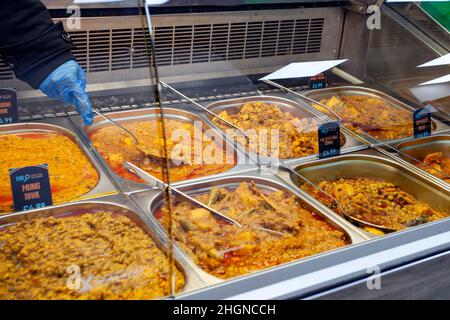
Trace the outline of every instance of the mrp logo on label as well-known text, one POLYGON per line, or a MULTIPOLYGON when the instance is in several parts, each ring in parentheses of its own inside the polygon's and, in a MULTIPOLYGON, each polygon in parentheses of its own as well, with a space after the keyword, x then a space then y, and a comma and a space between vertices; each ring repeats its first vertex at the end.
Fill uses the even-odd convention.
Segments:
POLYGON ((320 125, 318 129, 319 156, 319 158, 325 158, 340 155, 340 123, 336 121, 337 122, 331 122, 325 123, 320 125))
POLYGON ((30 180, 30 175, 21 175, 16 177, 16 182, 22 182, 24 183, 30 180))

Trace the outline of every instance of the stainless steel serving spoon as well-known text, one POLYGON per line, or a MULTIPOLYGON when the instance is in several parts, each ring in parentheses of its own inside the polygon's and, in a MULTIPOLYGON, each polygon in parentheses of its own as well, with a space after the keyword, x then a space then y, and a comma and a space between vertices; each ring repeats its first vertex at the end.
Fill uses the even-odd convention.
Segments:
MULTIPOLYGON (((172 192, 173 191, 184 200, 193 203, 198 206, 211 212, 216 218, 224 220, 240 228, 244 228, 241 224, 232 218, 222 213, 199 201, 185 193, 176 188, 171 187, 172 192)), ((157 178, 149 174, 145 171, 133 164, 129 162, 125 162, 123 165, 125 169, 126 169, 138 176, 152 187, 157 188, 161 190, 168 187, 168 184, 157 178)), ((284 233, 269 229, 260 227, 249 227, 249 228, 263 231, 279 236, 284 236, 284 233)))

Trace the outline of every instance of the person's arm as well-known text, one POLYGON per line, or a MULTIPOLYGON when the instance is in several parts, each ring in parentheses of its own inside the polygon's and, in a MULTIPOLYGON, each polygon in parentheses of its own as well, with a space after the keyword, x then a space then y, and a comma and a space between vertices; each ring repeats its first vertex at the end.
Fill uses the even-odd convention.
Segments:
POLYGON ((76 61, 70 50, 75 47, 68 34, 64 31, 62 23, 54 24, 46 7, 38 0, 4 0, 0 7, 0 28, 1 32, 0 43, 0 55, 14 72, 17 78, 26 82, 34 88, 38 88, 50 98, 57 99, 67 104, 74 105, 82 117, 85 124, 89 125, 93 123, 92 107, 86 92, 86 80, 85 73, 76 61))
POLYGON ((2 36, 0 38, 0 53, 7 64, 14 72, 17 78, 26 82, 36 89, 37 89, 42 81, 55 69, 67 61, 75 59, 70 51, 74 46, 67 33, 65 32, 61 23, 54 24, 45 6, 38 0, 13 0, 11 1, 2 1, 0 12, 0 28, 2 36))

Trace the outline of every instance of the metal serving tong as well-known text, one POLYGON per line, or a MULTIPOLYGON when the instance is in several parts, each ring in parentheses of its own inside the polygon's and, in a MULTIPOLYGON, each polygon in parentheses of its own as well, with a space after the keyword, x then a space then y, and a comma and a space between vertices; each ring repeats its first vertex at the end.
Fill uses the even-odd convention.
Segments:
MULTIPOLYGON (((217 218, 228 222, 239 227, 240 228, 244 228, 241 224, 232 218, 222 213, 199 201, 185 193, 176 188, 171 187, 172 192, 173 191, 184 200, 193 203, 198 206, 209 211, 217 218)), ((161 190, 169 186, 168 184, 159 179, 154 177, 135 165, 129 162, 125 162, 123 165, 125 168, 138 176, 152 187, 157 188, 161 190)), ((249 228, 260 230, 280 236, 284 236, 283 232, 280 232, 273 230, 260 227, 251 227, 249 228)))

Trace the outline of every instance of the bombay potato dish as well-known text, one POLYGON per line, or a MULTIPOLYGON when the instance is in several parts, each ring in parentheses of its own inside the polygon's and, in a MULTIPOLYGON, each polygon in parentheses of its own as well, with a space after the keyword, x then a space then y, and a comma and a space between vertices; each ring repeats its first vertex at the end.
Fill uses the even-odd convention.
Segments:
MULTIPOLYGON (((107 162, 114 172, 126 179, 142 183, 141 179, 128 171, 123 167, 123 163, 128 161, 133 163, 157 178, 162 179, 164 141, 159 120, 153 120, 137 121, 121 124, 128 130, 134 134, 138 140, 139 146, 134 142, 133 138, 118 126, 109 125, 96 129, 89 133, 89 137, 96 149, 107 162), (152 153, 145 153, 148 149, 157 154, 155 158, 152 153)), ((171 181, 177 181, 191 179, 221 173, 234 167, 236 163, 234 151, 227 150, 218 142, 213 146, 214 142, 208 140, 200 128, 191 123, 173 119, 165 119, 165 130, 171 181)))
MULTIPOLYGON (((328 107, 340 117, 344 126, 357 133, 365 133, 377 139, 397 139, 409 137, 413 135, 412 113, 410 112, 393 106, 382 99, 356 95, 343 95, 341 96, 334 96, 328 99, 323 99, 320 102, 328 107)), ((330 111, 320 105, 314 104, 314 107, 325 114, 331 115, 330 111)))
MULTIPOLYGON (((262 269, 347 245, 349 241, 344 233, 327 222, 315 213, 306 209, 294 195, 288 195, 281 191, 273 191, 261 190, 253 183, 242 182, 237 189, 219 188, 213 187, 210 192, 196 196, 196 199, 233 218, 243 225, 243 229, 216 219, 208 210, 197 208, 186 202, 182 202, 175 205, 172 212, 173 234, 180 245, 203 270, 217 277, 225 279, 262 269), (258 227, 279 231, 284 235, 279 235, 258 229, 258 227)), ((163 209, 156 213, 156 217, 167 227, 169 223, 169 216, 167 210, 163 209)))
MULTIPOLYGON (((58 218, 54 217, 33 219, 21 222, 11 226, 0 228, 0 299, 145 299, 159 298, 169 294, 170 276, 169 261, 149 236, 128 217, 108 211, 97 212, 58 218)), ((177 290, 181 289, 185 282, 183 274, 175 267, 175 286, 177 290)))
POLYGON ((0 159, 0 214, 13 211, 13 202, 9 174, 9 169, 35 165, 47 164, 49 169, 49 175, 52 193, 53 203, 56 204, 74 200, 79 198, 90 191, 97 185, 99 178, 97 171, 93 166, 81 148, 70 138, 62 134, 49 132, 35 132, 32 133, 4 134, 0 135, 0 144, 2 148, 0 159))
MULTIPOLYGON (((248 150, 257 154, 259 150, 263 150, 270 154, 272 149, 278 151, 278 155, 280 159, 298 158, 318 153, 318 122, 313 119, 304 118, 300 119, 288 112, 283 112, 278 105, 261 102, 246 102, 236 114, 229 114, 226 110, 221 112, 219 116, 235 125, 248 133, 249 140, 242 138, 242 136, 236 135, 236 139, 248 150), (272 134, 278 134, 279 138, 272 141, 279 141, 279 146, 271 146, 272 134), (267 140, 266 134, 263 130, 267 130, 267 140), (260 140, 262 145, 260 149, 260 140), (253 132, 247 130, 254 130, 253 132)), ((220 119, 214 118, 213 120, 217 125, 223 129, 230 129, 220 119)))
POLYGON ((431 153, 426 156, 423 160, 423 164, 419 162, 418 166, 424 170, 449 183, 450 183, 450 157, 448 153, 440 152, 434 152, 436 153, 431 153))
POLYGON ((346 214, 361 220, 366 221, 379 226, 383 226, 391 229, 398 230, 448 217, 447 213, 432 208, 427 204, 418 200, 392 183, 370 178, 354 177, 356 178, 342 178, 331 181, 321 181, 318 185, 324 192, 321 191, 309 184, 302 185, 302 189, 306 191, 339 214, 342 214, 335 201, 328 196, 329 195, 336 199, 346 214))

